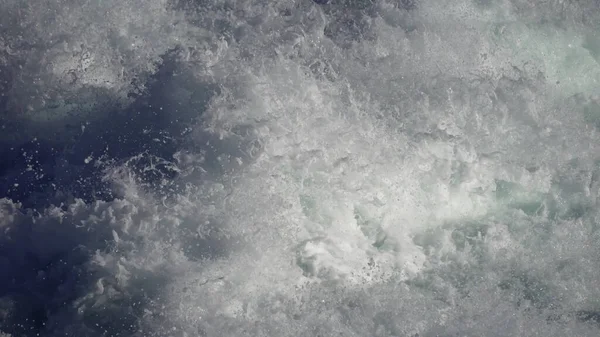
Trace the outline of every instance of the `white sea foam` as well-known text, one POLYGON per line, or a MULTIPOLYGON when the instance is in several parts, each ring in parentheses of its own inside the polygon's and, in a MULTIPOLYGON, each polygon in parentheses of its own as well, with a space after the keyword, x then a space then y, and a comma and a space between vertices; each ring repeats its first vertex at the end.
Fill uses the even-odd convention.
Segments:
MULTIPOLYGON (((9 1, 0 5, 18 21, 35 29, 14 28, 1 44, 25 41, 17 35, 26 31, 33 41, 43 41, 49 34, 63 36, 63 45, 5 50, 5 63, 26 58, 28 66, 16 71, 20 80, 7 93, 11 107, 24 103, 28 92, 51 88, 77 96, 82 90, 126 106, 121 114, 87 118, 89 110, 57 102, 60 110, 78 111, 76 117, 54 116, 64 123, 86 121, 75 142, 62 137, 40 137, 65 150, 38 167, 31 151, 22 154, 34 171, 52 167, 53 182, 64 187, 40 192, 49 201, 38 204, 39 194, 23 200, 31 209, 5 197, 0 202, 0 331, 14 335, 151 336, 535 336, 598 336, 598 242, 596 197, 598 193, 597 132, 599 110, 595 93, 599 71, 591 24, 573 21, 594 7, 587 3, 560 10, 559 2, 536 2, 539 12, 518 1, 443 1, 415 3, 333 1, 323 6, 310 1, 172 2, 79 2, 21 6, 9 1), (110 186, 111 195, 100 200, 77 198, 89 185, 71 182, 88 179, 110 186), (150 88, 144 99, 132 100, 133 78, 150 88), (64 81, 71 68, 78 80, 64 81), (556 13, 558 24, 542 20, 556 13), (26 81, 37 76, 46 79, 43 83, 26 81)), ((49 108, 43 103, 18 118, 36 120, 49 108)), ((9 164, 0 167, 6 179, 25 177, 9 164)), ((9 132, 2 140, 18 148, 23 140, 9 132)), ((27 138, 36 128, 19 129, 27 138)), ((99 102, 83 95, 86 104, 99 102)))

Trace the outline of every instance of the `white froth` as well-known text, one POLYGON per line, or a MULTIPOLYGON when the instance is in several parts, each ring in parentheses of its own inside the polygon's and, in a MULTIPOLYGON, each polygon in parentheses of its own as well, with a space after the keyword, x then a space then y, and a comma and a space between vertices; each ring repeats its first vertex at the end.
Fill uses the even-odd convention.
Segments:
POLYGON ((16 291, 0 296, 0 325, 30 313, 16 304, 19 300, 46 303, 46 335, 209 336, 426 336, 443 335, 596 336, 599 290, 597 217, 598 171, 596 163, 598 136, 578 109, 596 88, 599 66, 584 44, 584 28, 561 29, 524 19, 517 11, 522 4, 505 0, 494 7, 485 1, 419 2, 411 12, 383 1, 372 8, 374 18, 366 17, 361 38, 327 36, 325 30, 359 12, 354 8, 325 7, 309 2, 215 2, 196 9, 163 1, 87 2, 65 5, 28 6, 23 18, 37 24, 29 34, 38 41, 47 34, 67 34, 67 40, 45 52, 47 58, 33 60, 21 74, 40 74, 67 96, 87 87, 109 93, 110 99, 127 101, 132 79, 151 76, 161 55, 176 47, 184 47, 176 60, 186 72, 185 85, 213 83, 219 89, 201 113, 186 91, 171 114, 199 115, 185 138, 186 147, 168 159, 156 159, 178 173, 173 194, 161 195, 155 185, 145 184, 132 167, 135 156, 103 172, 119 199, 86 203, 79 199, 36 212, 4 198, 0 200, 0 248, 10 253, 0 257, 0 270, 15 270, 13 279, 38 285, 47 279, 57 283, 57 291, 21 294, 30 288, 14 286, 10 277, 0 277, 0 284, 16 291), (57 256, 73 265, 66 278, 56 266, 57 256), (45 28, 37 23, 46 10, 55 13, 45 28), (28 268, 38 273, 30 281, 28 268))

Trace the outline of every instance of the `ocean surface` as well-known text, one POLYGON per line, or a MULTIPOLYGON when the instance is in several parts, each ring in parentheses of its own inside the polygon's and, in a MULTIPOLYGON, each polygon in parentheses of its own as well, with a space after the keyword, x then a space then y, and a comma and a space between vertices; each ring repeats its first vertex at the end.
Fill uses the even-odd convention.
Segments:
POLYGON ((303 337, 401 337, 600 336, 600 2, 593 0, 0 0, 0 337, 56 336, 207 337, 244 336, 303 337))

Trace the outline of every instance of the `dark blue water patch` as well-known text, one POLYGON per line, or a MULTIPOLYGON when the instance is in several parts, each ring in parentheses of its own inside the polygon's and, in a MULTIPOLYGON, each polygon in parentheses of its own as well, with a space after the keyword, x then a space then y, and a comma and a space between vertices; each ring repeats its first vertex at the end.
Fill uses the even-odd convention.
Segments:
MULTIPOLYGON (((12 82, 12 78, 10 68, 8 65, 4 65, 0 62, 0 111, 6 111, 8 106, 9 98, 8 91, 10 87, 12 82)), ((0 59, 2 56, 0 54, 0 59)))
MULTIPOLYGON (((87 257, 84 253, 69 256, 62 252, 48 259, 43 259, 33 253, 28 252, 23 256, 11 260, 12 264, 2 268, 5 276, 0 279, 2 286, 0 293, 0 301, 10 302, 9 315, 0 321, 0 326, 4 332, 17 336, 34 336, 44 329, 49 316, 57 312, 65 305, 70 303, 82 294, 80 289, 86 276, 86 271, 83 267, 87 257)), ((11 253, 2 251, 2 256, 11 253)))
MULTIPOLYGON (((197 81, 178 61, 178 55, 175 51, 164 56, 158 72, 133 95, 135 102, 127 108, 98 111, 103 116, 89 123, 74 123, 63 130, 63 137, 32 139, 23 143, 4 138, 0 148, 0 199, 6 197, 22 203, 23 209, 14 212, 21 215, 10 223, 10 234, 0 236, 0 331, 17 336, 52 336, 76 329, 76 335, 97 336, 130 336, 139 333, 144 310, 158 301, 158 291, 168 281, 155 275, 147 275, 142 271, 132 271, 131 287, 120 290, 120 299, 112 299, 105 305, 79 313, 76 302, 91 291, 101 278, 105 287, 119 288, 113 271, 94 267, 91 259, 97 251, 119 255, 113 244, 110 224, 99 224, 96 229, 79 225, 82 219, 69 215, 67 206, 61 207, 67 216, 61 220, 40 216, 49 205, 72 204, 74 198, 82 198, 90 209, 82 211, 85 220, 95 201, 109 201, 122 195, 104 178, 106 170, 117 167, 128 168, 136 178, 139 185, 156 194, 166 195, 177 191, 176 179, 178 172, 174 165, 174 154, 183 150, 206 154, 205 170, 217 175, 224 172, 223 152, 241 156, 245 138, 241 136, 231 140, 221 140, 207 132, 199 131, 193 143, 187 139, 191 130, 199 123, 211 97, 219 92, 215 86, 197 81)), ((189 259, 200 260, 227 255, 226 238, 212 237, 186 240, 184 250, 189 259)), ((3 125, 10 125, 10 111, 2 111, 3 125)), ((2 207, 15 207, 3 201, 2 207)), ((242 129, 235 131, 244 134, 242 129)))
MULTIPOLYGON (((111 200, 116 196, 109 183, 103 180, 104 171, 112 166, 127 164, 146 186, 151 187, 158 182, 171 181, 178 174, 168 163, 176 152, 181 149, 183 140, 206 108, 210 98, 219 91, 215 87, 200 83, 191 76, 186 76, 178 61, 177 50, 163 56, 158 72, 136 92, 131 93, 135 98, 135 102, 127 108, 96 112, 102 116, 92 122, 69 125, 62 131, 66 136, 49 139, 34 139, 22 144, 6 142, 0 145, 0 195, 22 203, 25 207, 42 208, 54 203, 65 201, 59 199, 80 198, 88 202, 95 200, 111 200), (174 92, 187 91, 187 97, 176 97, 174 92), (165 164, 154 165, 152 169, 147 168, 158 160, 162 160, 165 164)), ((5 112, 2 116, 10 116, 11 112, 5 112)), ((4 117, 6 124, 11 122, 4 117)))
POLYGON ((53 160, 58 154, 58 150, 50 143, 33 140, 18 147, 5 146, 0 152, 0 186, 0 191, 7 193, 1 197, 13 197, 29 195, 33 196, 45 193, 50 188, 54 178, 53 160))
POLYGON ((85 265, 95 250, 103 247, 104 239, 110 238, 106 227, 98 231, 93 228, 77 227, 77 220, 67 214, 61 222, 60 217, 38 217, 29 212, 23 212, 5 200, 0 200, 1 214, 13 219, 0 238, 0 305, 4 307, 5 314, 0 317, 0 330, 15 336, 37 336, 45 327, 48 317, 70 303, 88 289, 86 279, 89 275, 85 265))
MULTIPOLYGON (((64 335, 64 331, 78 331, 72 335, 93 336, 131 336, 140 329, 145 309, 156 311, 153 305, 159 301, 159 292, 168 280, 168 273, 127 269, 131 273, 125 285, 117 279, 120 267, 94 262, 93 257, 99 254, 119 260, 128 250, 114 242, 111 229, 112 217, 96 217, 108 209, 116 209, 110 204, 87 205, 80 203, 70 210, 57 213, 55 209, 38 216, 30 210, 22 210, 6 200, 0 200, 0 214, 12 219, 10 224, 3 228, 3 234, 0 238, 0 331, 16 336, 51 336, 64 335)), ((143 243, 129 237, 129 243, 141 250, 143 243)))

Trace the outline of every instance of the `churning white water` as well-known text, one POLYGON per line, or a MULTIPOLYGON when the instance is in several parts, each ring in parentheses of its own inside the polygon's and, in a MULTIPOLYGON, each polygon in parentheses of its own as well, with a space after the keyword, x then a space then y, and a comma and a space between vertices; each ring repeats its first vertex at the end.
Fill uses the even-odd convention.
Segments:
POLYGON ((421 336, 600 336, 600 134, 600 6, 596 1, 534 0, 270 0, 103 0, 0 1, 0 336, 421 336))

